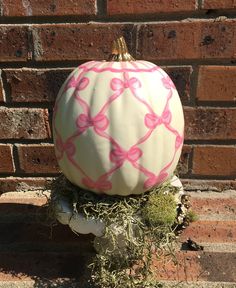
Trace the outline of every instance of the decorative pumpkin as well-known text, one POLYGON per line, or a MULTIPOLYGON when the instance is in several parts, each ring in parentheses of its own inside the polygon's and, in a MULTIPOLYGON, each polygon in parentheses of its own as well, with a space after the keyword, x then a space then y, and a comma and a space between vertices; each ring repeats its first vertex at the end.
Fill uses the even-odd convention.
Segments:
POLYGON ((182 107, 176 88, 167 74, 159 67, 152 63, 141 60, 135 61, 128 53, 123 36, 113 43, 113 51, 109 61, 91 61, 81 65, 70 74, 60 90, 55 104, 53 118, 53 131, 56 156, 63 173, 72 183, 85 189, 100 193, 123 195, 140 194, 163 182, 171 177, 179 159, 183 142, 184 121, 182 107))

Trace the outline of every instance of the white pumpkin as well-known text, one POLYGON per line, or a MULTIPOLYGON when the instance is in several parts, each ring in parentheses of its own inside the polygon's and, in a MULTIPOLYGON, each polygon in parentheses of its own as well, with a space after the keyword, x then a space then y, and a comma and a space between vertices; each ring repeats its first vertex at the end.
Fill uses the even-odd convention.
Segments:
POLYGON ((184 120, 182 106, 176 88, 167 74, 159 67, 152 63, 142 60, 134 61, 127 52, 124 43, 119 38, 120 44, 114 50, 114 59, 123 61, 91 61, 81 65, 73 71, 67 79, 59 92, 54 108, 53 123, 53 130, 56 156, 60 167, 65 176, 74 184, 97 193, 116 194, 121 195, 140 194, 163 182, 171 177, 179 159, 183 142, 184 120))

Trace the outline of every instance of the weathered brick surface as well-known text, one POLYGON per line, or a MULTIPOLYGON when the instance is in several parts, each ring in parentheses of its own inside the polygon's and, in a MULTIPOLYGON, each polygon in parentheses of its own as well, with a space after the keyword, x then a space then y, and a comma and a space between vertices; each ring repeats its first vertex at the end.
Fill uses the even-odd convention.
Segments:
MULTIPOLYGON (((69 279, 76 278, 77 284, 81 286, 84 280, 84 273, 86 270, 87 260, 90 260, 94 253, 92 246, 92 237, 82 235, 79 237, 72 233, 67 226, 60 225, 52 228, 52 235, 49 226, 37 222, 46 212, 46 208, 39 207, 45 203, 46 197, 42 197, 39 193, 35 193, 36 197, 31 193, 18 193, 5 194, 0 199, 0 212, 1 220, 0 227, 4 237, 0 237, 0 281, 20 281, 32 278, 36 281, 39 286, 43 284, 43 279, 47 278, 48 282, 44 285, 55 284, 58 278, 68 277, 69 279), (79 259, 75 269, 73 269, 75 263, 75 259, 79 259), (6 233, 11 230, 13 233, 6 233), (17 204, 17 209, 13 209, 17 204), (28 261, 22 261, 23 258, 28 261)), ((236 283, 236 270, 235 253, 233 249, 236 230, 235 221, 208 221, 202 220, 191 224, 183 233, 179 240, 182 244, 181 251, 176 250, 176 258, 167 257, 156 260, 153 256, 153 263, 156 270, 155 273, 156 279, 182 281, 193 281, 190 287, 209 287, 200 285, 198 281, 220 281, 217 287, 223 287, 223 282, 236 283), (186 241, 189 237, 208 248, 204 251, 189 251, 186 245, 186 241), (232 269, 222 269, 222 262, 224 266, 232 269), (220 251, 216 251, 214 247, 219 247, 220 251)), ((223 217, 234 207, 235 202, 231 202, 218 193, 208 198, 201 197, 201 193, 194 194, 195 205, 199 201, 198 206, 208 207, 208 209, 201 209, 201 215, 208 215, 213 214, 209 207, 216 210, 218 206, 219 215, 223 217), (228 206, 229 210, 224 209, 223 203, 228 206), (222 203, 215 200, 221 197, 222 203), (209 201, 213 202, 212 207, 209 201)))
POLYGON ((29 56, 28 51, 29 53, 29 39, 28 28, 27 26, 15 25, 1 25, 0 28, 0 62, 9 61, 25 61, 27 60, 29 56))
MULTIPOLYGON (((13 215, 16 211, 13 209, 11 209, 11 205, 15 206, 18 204, 24 204, 24 208, 20 205, 16 208, 18 212, 16 213, 19 213, 21 206, 24 210, 27 205, 31 205, 32 206, 29 215, 31 215, 31 212, 37 211, 40 206, 42 208, 42 212, 45 213, 46 208, 44 205, 48 202, 48 198, 45 191, 45 194, 41 191, 38 190, 36 191, 31 190, 26 193, 23 191, 18 191, 20 192, 14 191, 9 193, 5 193, 1 195, 0 200, 0 204, 7 204, 1 206, 1 210, 0 212, 2 217, 7 217, 13 215), (9 215, 3 215, 4 211, 10 211, 9 215)), ((18 220, 21 220, 24 215, 22 214, 20 219, 18 220)))
POLYGON ((59 172, 59 170, 56 159, 53 145, 41 145, 35 144, 33 145, 17 145, 17 152, 18 150, 20 168, 23 172, 28 173, 55 173, 59 172))
POLYGON ((54 102, 58 92, 63 83, 71 71, 71 69, 29 69, 26 68, 22 69, 5 69, 4 72, 6 75, 7 82, 9 86, 10 97, 13 102, 54 102))
MULTIPOLYGON (((10 244, 14 244, 16 238, 18 246, 22 245, 26 242, 30 243, 29 242, 41 244, 52 243, 56 244, 59 243, 63 244, 66 240, 67 244, 74 244, 74 246, 80 246, 84 243, 82 241, 78 241, 78 236, 72 232, 68 226, 60 225, 55 226, 53 230, 52 236, 50 238, 50 231, 51 227, 49 225, 46 227, 37 221, 37 216, 43 218, 47 214, 46 208, 41 207, 44 203, 40 200, 32 199, 29 201, 27 201, 35 204, 29 204, 17 203, 16 202, 14 206, 8 199, 9 202, 1 202, 1 209, 0 213, 2 221, 1 220, 0 226, 2 233, 8 234, 4 238, 0 239, 0 246, 6 243, 10 244), (11 213, 13 221, 8 225, 2 220, 10 220, 7 213, 11 213), (7 227, 11 226, 12 233, 7 233, 7 227), (23 213, 27 214, 27 208, 28 210, 28 221, 24 214, 19 213, 23 213), (17 218, 18 217, 18 222, 13 220, 17 218)), ((92 238, 92 235, 87 235, 83 238, 92 238)), ((57 248, 55 246, 55 251, 57 248)))
POLYGON ((191 90, 190 83, 192 71, 192 67, 190 66, 185 66, 181 67, 164 67, 163 68, 168 74, 174 83, 178 92, 179 93, 182 104, 183 105, 189 105, 190 101, 190 95, 192 91, 191 90))
POLYGON ((30 109, 26 108, 10 108, 0 107, 0 117, 1 121, 0 124, 0 139, 45 139, 49 138, 50 134, 48 119, 48 113, 46 109, 38 109, 34 108, 30 109))
MULTIPOLYGON (((201 196, 202 195, 198 195, 198 197, 191 197, 191 204, 195 213, 197 213, 197 215, 202 215, 202 217, 207 214, 214 215, 218 215, 223 218, 227 216, 227 219, 232 218, 232 219, 236 219, 235 210, 236 212, 236 199, 234 196, 225 198, 221 197, 216 198, 210 197, 212 194, 207 198, 200 198, 201 196)), ((205 192, 200 192, 200 193, 204 193, 205 192)), ((213 240, 214 242, 214 238, 212 238, 213 240)), ((199 225, 202 224, 201 222, 199 225)))
MULTIPOLYGON (((181 251, 177 254, 176 261, 175 261, 169 257, 163 261, 155 261, 156 271, 156 278, 164 280, 174 280, 179 282, 189 283, 194 282, 193 287, 198 287, 198 281, 209 281, 234 282, 236 278, 236 275, 235 271, 236 265, 234 261, 235 257, 235 253, 206 252, 181 251), (222 270, 222 262, 225 265, 232 265, 233 270, 229 269, 222 270)), ((224 287, 223 285, 218 287, 224 287)))
MULTIPOLYGON (((7 99, 16 102, 26 103, 31 102, 35 103, 40 102, 49 103, 53 102, 55 98, 60 86, 66 77, 67 69, 58 70, 54 69, 4 69, 4 77, 7 81, 3 87, 8 87, 6 91, 1 90, 2 94, 7 93, 7 99)), ((235 140, 235 108, 213 108, 209 107, 189 108, 185 109, 186 126, 185 133, 187 140, 235 140)), ((0 108, 3 121, 0 124, 3 128, 0 133, 2 139, 46 139, 50 136, 47 117, 48 119, 47 111, 43 109, 36 109, 38 113, 32 113, 33 109, 19 108, 0 108), (30 124, 27 122, 28 112, 30 113, 30 124), (38 123, 44 123, 41 130, 38 123), (14 111, 14 121, 9 120, 13 117, 12 111, 14 111), (7 128, 13 123, 13 129, 7 128)), ((68 45, 68 39, 74 39, 72 35, 77 28, 78 36, 83 29, 83 36, 91 48, 96 50, 94 43, 89 42, 87 34, 92 35, 96 32, 101 32, 109 30, 106 24, 92 24, 58 25, 33 25, 32 31, 35 40, 34 47, 36 59, 41 50, 39 45, 43 34, 46 47, 51 48, 50 44, 54 47, 55 51, 46 53, 48 58, 42 58, 42 60, 59 60, 64 58, 60 58, 62 54, 68 52, 69 58, 65 55, 65 59, 71 60, 75 57, 75 53, 70 59, 71 52, 65 51, 61 46, 57 51, 58 44, 66 42, 68 45), (72 31, 70 35, 63 32, 58 36, 55 46, 53 37, 56 35, 55 29, 72 31), (61 41, 60 36, 64 34, 65 39, 61 41), (58 55, 55 57, 56 53, 53 52, 58 51, 58 55), (91 34, 87 33, 89 30, 91 34)), ((234 88, 232 79, 234 78, 234 67, 216 66, 211 67, 201 65, 199 73, 197 96, 199 101, 233 101, 234 97, 234 88), (205 91, 209 91, 208 95, 205 91)), ((164 30, 169 31, 167 39, 175 38, 177 34, 175 30, 168 30, 171 25, 180 27, 180 34, 182 35, 192 27, 197 31, 189 34, 198 34, 200 31, 195 29, 195 23, 202 33, 206 33, 210 32, 215 33, 227 32, 234 22, 231 20, 220 22, 207 21, 205 20, 198 22, 169 22, 153 24, 153 27, 162 27, 164 30)), ((178 67, 164 67, 174 81, 180 93, 180 96, 183 104, 187 105, 191 104, 190 96, 193 92, 190 79, 192 71, 191 67, 176 66, 178 67)), ((129 41, 134 40, 135 30, 132 25, 128 25, 112 24, 111 30, 118 34, 118 29, 123 29, 129 41)), ((187 163, 192 160, 185 152, 186 159, 181 158, 182 162, 182 175, 186 174, 188 170, 187 163)), ((210 45, 216 42, 207 36, 202 43, 202 46, 209 46, 206 53, 211 53, 210 45)), ((177 47, 174 42, 167 47, 177 47)), ((16 27, 12 25, 5 26, 8 30, 12 27, 16 27)), ((109 43, 109 50, 107 44, 107 55, 110 50, 110 38, 109 43)), ((104 54, 99 49, 96 53, 104 54)), ((148 36, 153 37, 152 30, 148 36)), ((180 52, 184 51, 184 47, 180 48, 180 52)), ((88 49, 85 49, 83 53, 86 54, 88 49)), ((96 38, 97 43, 102 40, 96 38)), ((21 29, 26 29, 26 26, 22 26, 21 29)), ((80 54, 81 59, 86 57, 80 54)), ((94 50, 91 50, 91 54, 94 54, 94 50)), ((222 45, 221 49, 223 52, 224 48, 222 45)), ((217 49, 213 48, 215 54, 217 49)), ((198 45, 193 46, 194 50, 198 45)), ((19 31, 21 24, 17 28, 19 31)), ((186 43, 183 37, 183 43, 186 43)), ((197 53, 198 57, 202 57, 197 53)), ((227 50, 229 46, 227 43, 227 50)))
POLYGON ((13 0, 3 0, 1 6, 2 4, 2 16, 34 16, 54 16, 54 15, 58 16, 71 15, 82 16, 95 15, 96 11, 96 0, 85 0, 87 1, 79 0, 58 0, 54 1, 50 0, 51 1, 43 0, 31 0, 27 1, 13 0))
POLYGON ((184 109, 186 127, 185 125, 185 138, 192 140, 217 140, 236 139, 236 108, 199 108, 189 108, 184 109))
POLYGON ((188 59, 200 59, 235 58, 235 45, 236 37, 234 33, 235 25, 235 20, 229 20, 220 22, 212 21, 203 21, 191 20, 189 21, 177 22, 177 21, 152 24, 140 25, 138 32, 138 47, 137 54, 139 58, 150 60, 160 59, 161 60, 188 59))
POLYGON ((1 178, 0 179, 0 194, 2 193, 16 191, 22 192, 31 190, 29 191, 35 190, 44 189, 48 181, 52 180, 50 178, 32 177, 25 178, 19 177, 3 177, 1 178))
POLYGON ((203 175, 222 176, 236 177, 236 147, 232 146, 216 146, 210 145, 208 146, 195 146, 193 154, 193 174, 203 175))
POLYGON ((236 21, 233 16, 236 1, 196 0, 176 1, 146 0, 109 0, 105 1, 59 0, 1 0, 0 7, 1 24, 0 31, 0 63, 2 61, 0 79, 0 109, 0 194, 9 191, 17 191, 15 196, 0 198, 0 287, 20 287, 25 285, 22 280, 34 282, 31 287, 42 287, 61 286, 59 278, 68 277, 68 287, 85 287, 82 282, 87 269, 86 262, 93 252, 89 237, 76 237, 67 227, 60 225, 52 230, 52 239, 50 227, 41 224, 49 221, 42 215, 46 215, 45 199, 31 196, 29 190, 35 190, 44 188, 48 179, 57 174, 59 169, 55 159, 49 124, 53 103, 61 85, 72 68, 85 61, 107 59, 111 51, 111 42, 120 35, 125 36, 131 54, 137 59, 149 60, 162 67, 167 71, 177 87, 182 102, 185 107, 185 143, 179 165, 180 176, 190 179, 182 179, 182 183, 192 196, 193 209, 199 214, 199 220, 186 229, 180 237, 181 251, 177 253, 177 266, 172 261, 154 262, 158 269, 155 276, 159 279, 175 281, 178 287, 180 281, 194 281, 185 283, 183 287, 215 288, 228 287, 222 281, 232 283, 231 287, 236 288, 235 201, 225 189, 236 189, 235 145, 236 135, 236 110, 233 106, 235 99, 236 21), (203 252, 184 251, 188 237, 205 247, 203 252), (73 286, 71 282, 73 277, 77 277, 77 283, 73 286), (228 19, 217 15, 231 15, 228 19), (194 191, 203 191, 196 196, 194 191), (220 193, 212 194, 211 189, 220 193))
MULTIPOLYGON (((13 280, 18 281, 22 280, 35 278, 38 287, 47 287, 54 286, 58 279, 58 287, 60 282, 59 278, 73 278, 77 276, 78 280, 81 283, 82 278, 88 269, 86 271, 86 263, 89 257, 93 252, 83 251, 76 252, 77 248, 73 251, 67 252, 56 252, 44 251, 36 252, 38 251, 16 252, 0 252, 1 262, 0 280, 4 281, 8 281, 13 280), (47 279, 47 283, 43 285, 44 280, 42 279, 47 279), (10 271, 14 271, 14 274, 11 274, 10 271), (26 262, 21 260, 26 259, 26 262), (73 266, 77 268, 72 269, 73 266)), ((47 247, 50 249, 53 245, 47 247)))
POLYGON ((194 11, 197 7, 197 1, 193 0, 188 0, 184 1, 178 0, 163 1, 159 0, 143 0, 145 1, 139 0, 107 0, 107 10, 109 15, 141 15, 145 14, 164 13, 178 12, 189 11, 194 11))
POLYGON ((14 167, 12 151, 12 145, 8 145, 0 144, 0 172, 2 173, 13 172, 15 171, 14 167))
POLYGON ((236 101, 236 85, 235 81, 236 77, 236 66, 201 66, 199 70, 198 82, 197 91, 197 99, 200 101, 236 101))
MULTIPOLYGON (((81 245, 85 246, 86 241, 79 241, 78 236, 72 232, 68 226, 58 225, 53 229, 52 237, 50 239, 50 226, 45 227, 41 224, 33 222, 31 216, 31 223, 27 223, 27 219, 19 225, 19 222, 13 223, 6 225, 6 223, 0 223, 1 231, 7 234, 4 238, 0 239, 0 243, 1 245, 6 243, 13 244, 16 238, 18 246, 22 246, 26 242, 31 242, 41 244, 48 244, 46 243, 55 244, 64 244, 66 239, 67 244, 73 244, 77 249, 82 248, 81 245), (11 226, 12 233, 7 233, 6 227, 11 226), (63 237, 60 236, 63 235, 63 237)), ((28 204, 29 205, 18 204, 21 208, 21 212, 27 213, 27 207, 30 212, 30 216, 34 215, 33 216, 36 222, 37 213, 43 212, 45 217, 46 209, 39 210, 39 207, 28 204)), ((14 205, 10 208, 10 204, 4 203, 2 206, 6 213, 14 209, 14 205)), ((92 235, 86 235, 83 240, 90 238, 92 238, 92 235)), ((58 249, 56 246, 54 251, 58 249)), ((61 250, 64 248, 60 246, 61 250)), ((20 214, 18 214, 20 220, 20 214)))
POLYGON ((236 180, 215 180, 197 179, 181 179, 181 181, 184 186, 185 191, 190 191, 194 190, 195 191, 199 191, 203 190, 204 191, 214 191, 221 192, 225 190, 226 189, 232 189, 236 190, 236 180))
MULTIPOLYGON (((38 287, 48 287, 62 284, 64 282, 63 287, 79 287, 83 285, 85 272, 89 272, 86 266, 88 259, 93 255, 91 251, 88 253, 75 251, 73 252, 17 252, 1 252, 2 268, 0 275, 1 281, 20 281, 34 279, 38 287), (65 286, 68 283, 73 283, 73 278, 76 278, 77 284, 65 286), (22 262, 22 258, 29 260, 22 262), (9 272, 14 270, 14 274, 9 272), (59 278, 68 278, 64 280, 59 278)), ((235 254, 231 253, 197 252, 188 251, 179 253, 177 259, 178 265, 174 264, 169 257, 166 261, 159 261, 154 264, 157 270, 156 275, 157 280, 174 280, 178 281, 188 282, 191 286, 191 281, 195 281, 194 285, 189 287, 209 287, 207 286, 199 286, 202 281, 210 281, 235 282, 235 261, 234 263, 235 254), (222 269, 221 263, 223 263, 233 269, 222 269)), ((219 283, 219 285, 212 288, 229 287, 219 283)))
MULTIPOLYGON (((9 95, 13 102, 54 102, 57 94, 60 88, 67 77, 73 68, 63 69, 32 69, 25 68, 21 69, 4 69, 7 81, 9 87, 10 95, 9 95)), ((184 105, 188 105, 190 98, 190 80, 192 69, 190 66, 186 66, 182 67, 162 67, 168 73, 175 84, 178 91, 180 95, 181 100, 184 105)))
POLYGON ((221 243, 233 243, 235 242, 236 232, 236 222, 234 221, 198 221, 193 223, 188 227, 186 229, 181 237, 184 239, 190 238, 194 239, 198 239, 199 244, 200 243, 210 243, 214 242, 221 243))
POLYGON ((207 9, 231 9, 236 8, 236 4, 235 0, 206 0, 202 1, 202 8, 207 9))
POLYGON ((107 59, 111 52, 111 45, 112 41, 121 35, 125 36, 127 40, 127 44, 131 44, 131 38, 134 33, 132 24, 128 24, 124 25, 120 24, 112 24, 108 25, 104 24, 58 24, 54 25, 33 25, 34 54, 36 61, 61 60, 72 60, 76 61, 81 60, 102 60, 107 59))

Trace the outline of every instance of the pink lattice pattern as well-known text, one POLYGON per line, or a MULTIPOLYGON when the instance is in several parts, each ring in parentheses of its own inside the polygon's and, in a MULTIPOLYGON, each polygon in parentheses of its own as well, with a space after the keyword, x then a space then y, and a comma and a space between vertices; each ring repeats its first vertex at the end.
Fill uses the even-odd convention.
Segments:
POLYGON ((145 175, 146 179, 142 188, 146 190, 164 181, 169 176, 167 171, 174 161, 177 151, 181 148, 183 141, 183 135, 180 135, 178 131, 171 126, 172 113, 169 107, 169 102, 172 97, 175 86, 169 77, 165 74, 162 75, 162 83, 167 91, 166 103, 160 116, 157 114, 146 100, 140 97, 139 90, 142 86, 141 80, 136 77, 130 77, 129 72, 147 72, 162 71, 159 67, 155 66, 146 68, 138 68, 136 63, 132 62, 134 67, 133 69, 121 65, 121 69, 113 68, 112 64, 109 64, 104 67, 100 68, 101 62, 94 62, 92 61, 80 66, 79 69, 80 73, 76 79, 73 75, 67 82, 67 84, 56 102, 54 110, 54 118, 53 120, 56 151, 57 158, 60 163, 64 155, 68 160, 78 171, 82 177, 82 184, 89 189, 103 192, 112 189, 112 183, 110 180, 111 175, 123 166, 123 164, 127 161, 136 169, 145 175), (111 124, 108 118, 105 114, 112 103, 122 96, 126 89, 129 89, 132 95, 140 104, 145 106, 147 110, 144 120, 144 125, 148 128, 147 132, 131 146, 128 150, 124 150, 117 139, 111 136, 106 130, 111 124), (84 133, 89 129, 93 129, 94 133, 110 142, 112 148, 108 156, 111 164, 110 170, 101 175, 95 180, 85 173, 81 164, 77 162, 74 158, 77 148, 74 142, 84 133), (138 146, 148 140, 155 129, 161 124, 175 136, 175 147, 173 151, 173 156, 169 163, 165 165, 157 175, 153 172, 144 167, 139 163, 139 159, 143 156, 144 152, 138 146), (107 71, 119 73, 123 76, 123 79, 115 77, 111 79, 110 86, 112 93, 100 110, 96 115, 91 115, 91 110, 88 103, 81 97, 81 91, 85 91, 91 82, 86 72, 90 71, 101 73, 107 71), (70 87, 74 89, 72 96, 83 111, 76 117, 75 124, 77 128, 76 132, 63 141, 61 136, 56 126, 56 117, 60 100, 70 87))

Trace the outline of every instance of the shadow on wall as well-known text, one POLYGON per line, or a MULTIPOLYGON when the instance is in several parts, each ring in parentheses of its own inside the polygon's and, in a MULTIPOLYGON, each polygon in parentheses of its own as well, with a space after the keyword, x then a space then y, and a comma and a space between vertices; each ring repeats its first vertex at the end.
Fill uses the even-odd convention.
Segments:
POLYGON ((0 203, 0 279, 12 281, 28 281, 33 280, 31 287, 84 287, 88 287, 89 271, 87 265, 95 254, 92 244, 93 237, 89 235, 87 236, 76 236, 67 226, 59 225, 51 227, 46 220, 46 207, 42 207, 25 204, 16 204, 0 203))

